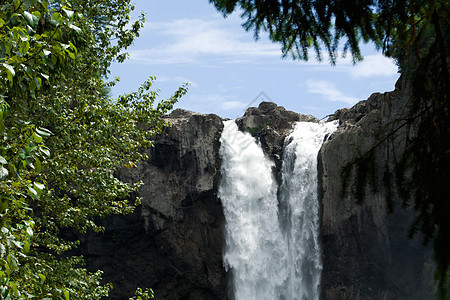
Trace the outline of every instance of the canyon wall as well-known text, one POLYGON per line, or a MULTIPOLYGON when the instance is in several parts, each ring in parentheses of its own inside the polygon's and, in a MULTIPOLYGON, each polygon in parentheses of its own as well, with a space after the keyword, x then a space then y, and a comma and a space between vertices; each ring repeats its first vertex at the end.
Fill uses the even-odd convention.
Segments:
MULTIPOLYGON (((114 287, 110 299, 128 299, 138 286, 154 288, 156 299, 227 299, 229 276, 223 267, 222 254, 224 247, 224 218, 221 203, 216 194, 220 177, 219 139, 223 128, 222 119, 215 115, 205 115, 177 109, 167 117, 173 124, 156 139, 154 148, 146 150, 150 158, 131 170, 123 169, 118 176, 127 181, 134 182, 142 180, 144 184, 136 196, 142 197, 142 204, 132 215, 108 218, 102 221, 106 228, 104 234, 84 236, 80 249, 86 259, 88 270, 104 270, 104 282, 111 282, 114 287)), ((376 167, 372 179, 364 183, 364 201, 358 205, 355 196, 355 181, 362 172, 351 166, 344 184, 342 173, 343 168, 374 147, 387 131, 403 113, 407 99, 407 93, 397 90, 390 93, 372 95, 367 101, 360 102, 352 108, 338 111, 330 119, 340 119, 341 125, 319 152, 319 173, 321 213, 321 230, 323 254, 322 299, 430 299, 431 271, 430 251, 422 246, 420 237, 410 240, 406 238, 413 216, 413 211, 402 207, 393 192, 381 184, 386 170, 392 172, 396 156, 401 154, 401 147, 408 129, 398 130, 390 143, 375 148, 372 163, 376 167), (392 194, 395 203, 393 213, 387 213, 386 196, 392 194)), ((275 162, 274 173, 279 181, 284 139, 296 121, 319 122, 313 117, 291 112, 273 103, 263 102, 256 108, 249 108, 243 117, 236 120, 240 130, 249 132, 258 139, 265 153, 275 162)))

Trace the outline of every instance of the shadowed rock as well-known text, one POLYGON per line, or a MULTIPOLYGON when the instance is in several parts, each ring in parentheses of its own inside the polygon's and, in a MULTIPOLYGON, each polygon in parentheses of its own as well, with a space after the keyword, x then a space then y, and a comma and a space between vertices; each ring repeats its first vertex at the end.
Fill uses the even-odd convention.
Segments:
POLYGON ((353 108, 340 110, 330 119, 339 119, 341 124, 330 140, 324 144, 319 154, 319 175, 322 212, 322 227, 321 231, 323 250, 322 299, 431 299, 432 272, 431 251, 422 245, 422 238, 418 235, 413 239, 407 239, 409 227, 412 223, 415 213, 411 208, 403 208, 395 187, 395 161, 401 157, 408 136, 412 133, 408 127, 401 128, 384 143, 378 145, 380 141, 401 124, 408 99, 408 90, 404 89, 382 94, 378 93, 372 95, 368 100, 359 102, 353 108), (362 189, 363 201, 361 205, 357 204, 357 189, 362 189), (387 199, 389 196, 393 202, 393 213, 388 213, 387 199), (365 154, 367 165, 355 159, 365 154), (349 164, 351 165, 345 181, 343 170, 349 164), (390 189, 385 185, 387 173, 390 177, 390 189), (357 181, 365 181, 359 188, 357 181), (362 169, 358 171, 357 162, 362 169))

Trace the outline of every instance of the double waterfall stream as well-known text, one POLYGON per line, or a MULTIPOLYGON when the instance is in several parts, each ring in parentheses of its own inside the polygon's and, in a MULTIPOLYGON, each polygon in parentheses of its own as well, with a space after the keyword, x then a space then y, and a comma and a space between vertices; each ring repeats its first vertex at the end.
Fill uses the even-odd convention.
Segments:
POLYGON ((319 237, 319 205, 317 197, 317 154, 326 136, 338 128, 336 123, 320 123, 300 122, 296 123, 292 132, 285 140, 282 161, 282 183, 279 187, 272 172, 274 164, 263 152, 257 142, 250 134, 239 131, 235 121, 224 121, 224 129, 221 139, 222 177, 218 193, 223 205, 226 222, 226 248, 224 252, 224 263, 232 278, 230 298, 238 300, 264 299, 295 300, 319 300, 319 286, 322 267, 319 237))

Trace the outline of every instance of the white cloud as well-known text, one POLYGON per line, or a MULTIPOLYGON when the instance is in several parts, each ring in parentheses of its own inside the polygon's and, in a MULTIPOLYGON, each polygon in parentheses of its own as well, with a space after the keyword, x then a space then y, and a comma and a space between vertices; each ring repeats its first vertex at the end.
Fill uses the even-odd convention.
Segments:
POLYGON ((162 75, 158 75, 157 77, 156 75, 156 82, 165 82, 172 81, 172 79, 170 77, 162 75))
POLYGON ((187 83, 192 87, 197 87, 200 85, 195 81, 193 81, 188 78, 180 76, 170 77, 171 76, 159 75, 156 77, 155 83, 159 83, 164 82, 164 83, 169 82, 175 82, 181 84, 187 83))
POLYGON ((236 118, 242 116, 248 104, 237 100, 236 101, 236 96, 227 94, 217 93, 195 93, 189 94, 189 92, 185 99, 184 99, 175 106, 180 107, 197 112, 204 113, 214 113, 218 114, 223 117, 228 116, 226 117, 236 118))
POLYGON ((344 102, 349 104, 353 104, 357 102, 357 99, 354 97, 346 95, 337 89, 336 85, 333 83, 328 81, 320 80, 319 81, 307 80, 306 83, 309 94, 310 93, 322 95, 326 100, 331 101, 335 101, 344 102))
MULTIPOLYGON (((229 64, 267 63, 269 58, 277 65, 282 64, 280 45, 271 42, 263 38, 256 42, 252 39, 252 35, 239 26, 235 26, 237 21, 241 22, 239 16, 233 15, 226 19, 218 14, 210 17, 189 19, 187 18, 177 19, 165 22, 147 22, 139 38, 146 41, 146 46, 136 47, 128 51, 132 62, 148 64, 196 64, 201 63, 208 64, 213 67, 218 65, 229 64), (234 17, 238 20, 230 20, 234 17)), ((347 54, 345 58, 340 54, 334 69, 347 73, 354 77, 389 77, 397 75, 397 67, 392 60, 378 53, 373 55, 367 55, 362 62, 358 62, 355 66, 351 62, 351 55, 347 54)), ((306 62, 298 61, 294 62, 288 57, 284 62, 302 67, 317 67, 321 70, 331 68, 326 51, 323 51, 323 62, 315 61, 315 55, 311 49, 310 61, 306 62)))
POLYGON ((152 40, 155 46, 148 48, 142 48, 129 51, 131 60, 143 63, 156 64, 187 63, 200 62, 204 60, 206 56, 212 56, 219 61, 231 63, 240 62, 250 62, 257 58, 273 58, 278 59, 282 56, 278 46, 267 41, 260 41, 256 42, 252 40, 250 35, 241 28, 233 29, 226 24, 222 17, 218 15, 217 17, 209 20, 199 19, 178 19, 167 22, 147 22, 147 29, 142 34, 141 39, 152 40))
POLYGON ((223 84, 219 84, 217 87, 218 90, 223 93, 227 93, 244 89, 244 87, 242 86, 231 86, 223 84))
MULTIPOLYGON (((393 59, 388 58, 379 53, 369 55, 365 55, 363 60, 354 64, 353 64, 350 53, 343 57, 339 55, 335 66, 331 66, 329 63, 328 56, 324 53, 324 57, 321 62, 311 59, 307 62, 300 62, 299 66, 314 68, 311 70, 324 71, 334 70, 349 74, 352 78, 387 77, 398 77, 398 68, 395 64, 393 59)), ((289 60, 288 63, 292 63, 289 60)))
POLYGON ((363 61, 350 68, 350 73, 352 77, 366 77, 381 76, 388 77, 397 75, 398 68, 395 64, 393 60, 386 57, 381 54, 377 54, 371 55, 365 57, 363 61))
POLYGON ((226 101, 221 104, 221 109, 223 110, 227 110, 244 109, 247 105, 247 104, 243 102, 237 101, 226 101))

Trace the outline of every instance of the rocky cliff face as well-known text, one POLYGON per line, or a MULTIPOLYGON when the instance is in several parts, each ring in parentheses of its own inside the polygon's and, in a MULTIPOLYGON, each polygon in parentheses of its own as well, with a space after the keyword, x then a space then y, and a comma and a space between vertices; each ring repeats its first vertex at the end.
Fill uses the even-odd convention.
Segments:
POLYGON ((415 213, 409 208, 402 207, 394 184, 386 185, 387 181, 395 181, 395 163, 402 155, 407 135, 411 134, 411 129, 401 125, 401 120, 407 110, 408 98, 407 87, 383 94, 373 94, 368 100, 360 102, 352 108, 338 111, 332 118, 340 119, 341 125, 328 142, 324 144, 319 154, 319 166, 321 191, 323 259, 322 294, 324 299, 431 299, 431 271, 430 250, 423 247, 421 237, 417 236, 413 239, 406 238, 415 213), (362 204, 358 204, 358 192, 363 198, 362 204), (392 206, 387 204, 387 199, 392 199, 392 206), (394 213, 387 213, 391 208, 394 213))
POLYGON ((247 109, 243 117, 236 119, 236 123, 241 131, 245 131, 249 133, 258 140, 265 154, 275 162, 275 167, 273 171, 280 186, 281 183, 281 161, 285 137, 289 134, 295 122, 319 122, 318 119, 310 115, 306 115, 287 110, 283 107, 271 102, 263 102, 257 107, 251 107, 247 109))
MULTIPOLYGON (((85 236, 81 249, 91 270, 103 269, 105 282, 113 282, 114 289, 110 299, 128 299, 138 287, 153 287, 158 299, 228 299, 228 276, 223 266, 222 253, 224 246, 224 219, 221 203, 216 194, 220 175, 219 140, 223 126, 222 119, 215 115, 203 115, 177 109, 168 117, 174 124, 156 139, 154 148, 148 150, 149 160, 141 162, 134 170, 123 170, 119 176, 130 182, 144 181, 138 196, 142 197, 142 206, 132 215, 105 219, 106 232, 101 235, 85 236)), ((430 252, 422 246, 420 238, 408 240, 406 236, 413 214, 395 201, 394 214, 388 214, 385 198, 391 194, 395 200, 395 192, 382 185, 385 172, 392 173, 395 159, 400 154, 407 130, 403 129, 397 131, 389 144, 374 148, 371 163, 375 170, 369 180, 363 184, 364 203, 356 205, 357 180, 362 173, 352 166, 347 173, 347 185, 343 183, 342 171, 344 167, 374 147, 387 129, 395 127, 407 100, 407 95, 399 90, 384 94, 377 94, 351 108, 338 111, 332 118, 340 120, 341 126, 319 152, 319 177, 322 212, 323 273, 322 278, 323 299, 429 299, 430 252)), ((259 140, 266 154, 275 161, 274 173, 279 180, 284 139, 296 121, 318 122, 314 117, 291 112, 273 103, 264 102, 257 108, 249 108, 243 117, 236 120, 240 130, 249 132, 259 140)))
POLYGON ((148 150, 149 160, 141 162, 135 169, 122 171, 120 175, 122 179, 131 182, 144 181, 138 196, 142 197, 142 205, 133 215, 104 219, 106 230, 104 234, 86 237, 82 247, 89 269, 100 269, 104 271, 104 281, 113 283, 114 288, 110 299, 127 299, 132 296, 137 287, 152 287, 159 299, 227 299, 227 275, 223 267, 222 259, 224 218, 221 204, 216 194, 220 167, 220 159, 218 155, 220 134, 223 127, 222 119, 215 115, 203 115, 176 109, 169 117, 174 125, 167 129, 156 139, 154 148, 148 150))

